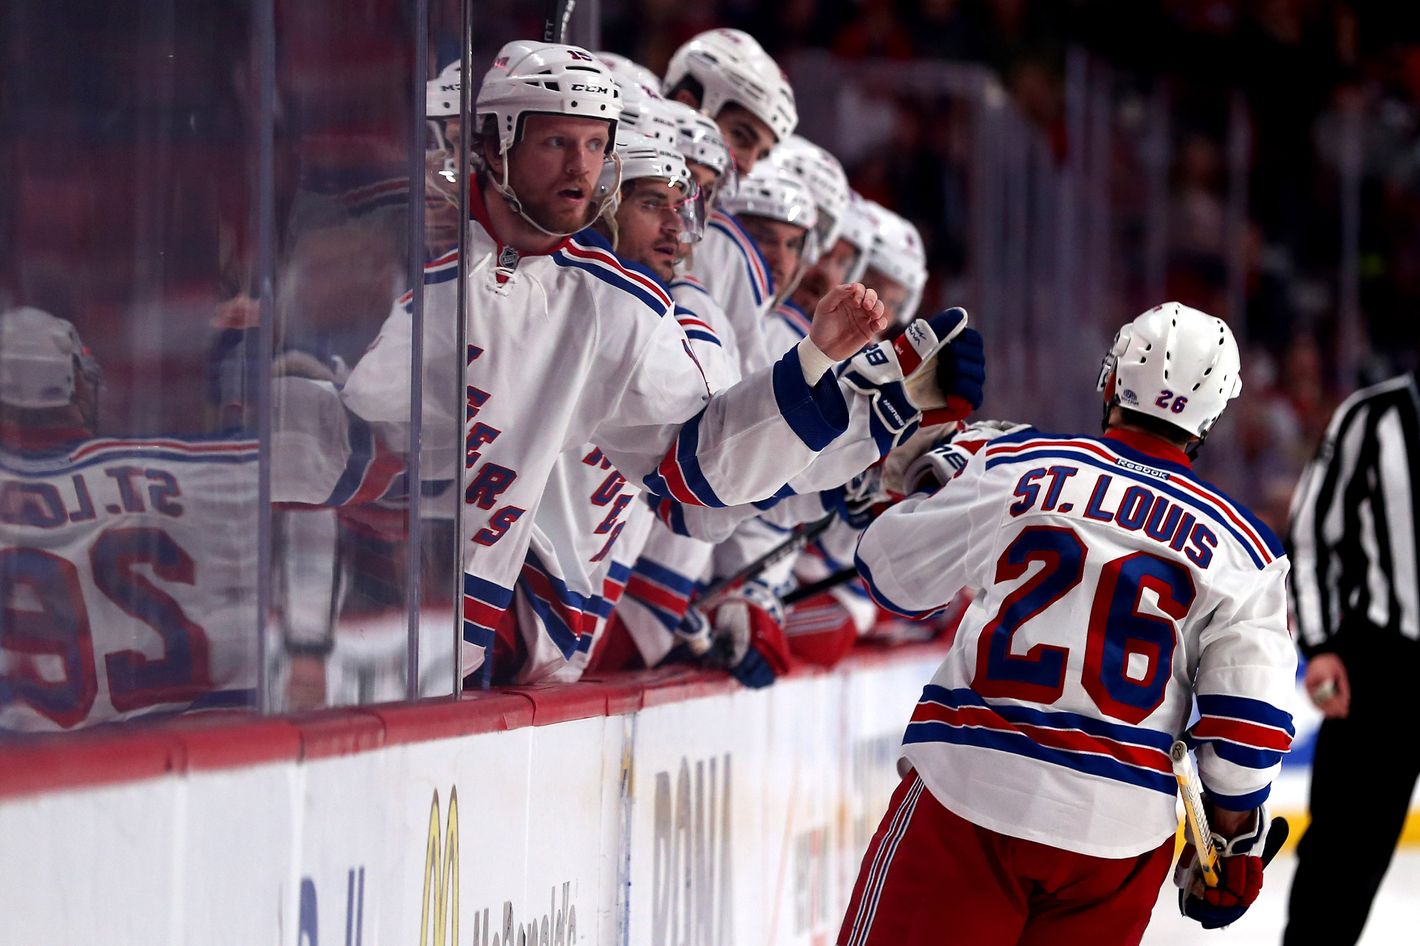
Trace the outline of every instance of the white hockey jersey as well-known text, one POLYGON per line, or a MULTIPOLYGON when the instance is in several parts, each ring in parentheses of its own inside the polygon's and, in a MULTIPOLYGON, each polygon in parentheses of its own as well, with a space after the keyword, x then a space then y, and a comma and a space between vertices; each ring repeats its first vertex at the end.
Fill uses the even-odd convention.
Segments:
POLYGON ((728 388, 739 381, 742 375, 739 354, 739 339, 733 324, 719 304, 696 277, 688 273, 680 276, 670 284, 669 289, 674 302, 676 318, 690 343, 691 348, 702 368, 712 393, 728 388))
MULTIPOLYGON (((639 551, 653 527, 664 532, 646 503, 638 497, 639 487, 628 483, 602 451, 589 443, 558 457, 537 513, 536 531, 514 593, 518 632, 528 655, 516 677, 516 683, 569 682, 580 678, 596 636, 624 588, 639 551)), ((674 303, 674 313, 712 393, 727 389, 741 379, 733 342, 727 347, 720 332, 732 332, 721 309, 692 277, 675 280, 668 288, 674 303)), ((626 268, 654 281, 657 277, 629 263, 626 268)))
POLYGON ((942 805, 989 830, 1095 856, 1125 858, 1156 848, 1177 829, 1176 789, 1168 752, 1188 723, 1195 693, 1201 718, 1191 730, 1204 786, 1221 807, 1243 811, 1262 803, 1291 741, 1295 651, 1288 633, 1284 582, 1289 565, 1275 536, 1248 512, 1191 473, 1183 453, 1152 437, 1117 431, 1103 437, 1057 437, 1026 431, 991 441, 972 458, 958 477, 933 494, 914 494, 867 527, 857 550, 858 567, 878 603, 902 615, 930 612, 946 604, 962 587, 977 589, 952 649, 924 692, 905 734, 902 753, 942 805))
POLYGON ((812 321, 810 316, 791 300, 786 300, 775 308, 765 322, 766 343, 771 353, 786 351, 808 335, 812 321))
POLYGON ((41 455, 0 453, 0 709, 0 731, 54 730, 196 707, 253 705, 259 636, 257 550, 251 536, 257 520, 258 443, 244 440, 106 439, 87 440, 64 453, 41 455))
MULTIPOLYGON (((712 399, 664 288, 621 264, 599 236, 589 231, 563 241, 548 254, 520 257, 492 237, 479 188, 471 187, 466 332, 467 391, 462 409, 465 435, 465 639, 475 646, 466 666, 475 666, 510 600, 533 535, 534 522, 552 466, 561 452, 594 442, 629 480, 684 503, 715 505, 749 502, 771 495, 848 426, 845 400, 831 374, 809 387, 794 352, 712 399)), ((395 425, 408 416, 408 392, 400 382, 408 371, 410 323, 397 310, 344 386, 345 405, 368 420, 395 425)), ((425 364, 452 343, 457 280, 425 285, 425 364)), ((447 429, 453 405, 441 396, 424 397, 424 429, 447 429)), ((454 389, 454 379, 425 378, 427 393, 454 389)))
POLYGON ((748 375, 758 371, 775 360, 765 343, 763 322, 775 303, 773 278, 762 252, 733 215, 716 210, 708 217, 704 238, 695 248, 690 268, 692 274, 722 308, 733 326, 743 374, 748 375))

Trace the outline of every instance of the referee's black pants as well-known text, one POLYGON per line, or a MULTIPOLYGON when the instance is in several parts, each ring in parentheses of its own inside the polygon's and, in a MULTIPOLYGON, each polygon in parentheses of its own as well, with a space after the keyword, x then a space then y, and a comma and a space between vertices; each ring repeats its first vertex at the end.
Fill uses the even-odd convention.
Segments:
POLYGON ((1388 868, 1407 816, 1409 803, 1420 769, 1420 755, 1411 739, 1420 716, 1420 702, 1414 695, 1420 672, 1420 643, 1367 627, 1340 650, 1352 689, 1349 717, 1323 721, 1317 740, 1310 790, 1310 825, 1298 845, 1298 865, 1291 889, 1283 946, 1350 946, 1359 939, 1375 895, 1388 868))

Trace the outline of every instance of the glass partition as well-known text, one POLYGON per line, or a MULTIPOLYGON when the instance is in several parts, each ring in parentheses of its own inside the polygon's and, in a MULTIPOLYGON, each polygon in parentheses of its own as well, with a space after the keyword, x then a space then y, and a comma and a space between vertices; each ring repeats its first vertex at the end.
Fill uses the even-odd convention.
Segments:
MULTIPOLYGON (((292 710, 450 694, 457 687, 451 480, 427 481, 419 470, 425 364, 411 338, 423 338, 418 289, 425 265, 458 244, 458 228, 448 209, 426 214, 426 83, 460 53, 464 4, 456 1, 401 0, 353 5, 335 0, 227 0, 203 4, 17 0, 0 10, 0 441, 0 733, 57 730, 214 707, 292 710), (380 353, 362 401, 348 386, 372 352, 380 353), (388 358, 389 340, 403 333, 403 348, 388 358)), ((438 396, 459 404, 457 385, 445 383, 438 396)))
POLYGON ((261 585, 260 443, 253 421, 256 393, 250 373, 235 368, 227 353, 248 345, 261 316, 253 295, 259 178, 259 115, 252 78, 253 18, 248 3, 61 3, 15 0, 0 10, 0 178, 0 579, 0 731, 65 730, 196 707, 255 706, 261 585))

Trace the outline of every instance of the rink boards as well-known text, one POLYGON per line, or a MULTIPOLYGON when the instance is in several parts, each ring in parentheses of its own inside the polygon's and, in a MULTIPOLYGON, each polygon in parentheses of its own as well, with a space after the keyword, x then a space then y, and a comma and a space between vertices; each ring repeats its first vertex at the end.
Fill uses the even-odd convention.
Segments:
POLYGON ((858 863, 895 783, 895 746, 921 687, 941 657, 930 647, 859 659, 833 673, 797 675, 765 691, 746 691, 716 678, 680 672, 596 685, 526 690, 436 706, 362 710, 248 724, 195 720, 170 733, 118 733, 8 754, 0 778, 0 883, 22 907, 0 923, 0 944, 108 942, 466 946, 552 946, 556 944, 819 944, 832 942, 858 863))
MULTIPOLYGON (((943 652, 928 646, 856 657, 835 672, 798 674, 765 691, 746 691, 718 676, 685 671, 656 672, 583 684, 484 694, 458 701, 252 721, 216 716, 185 719, 161 728, 86 734, 7 747, 0 757, 0 886, 19 907, 0 922, 0 946, 82 942, 475 946, 831 944, 861 856, 896 783, 894 760, 903 725, 943 652)), ((1274 810, 1298 817, 1304 810, 1307 769, 1291 765, 1275 787, 1274 810)), ((1302 711, 1297 720, 1302 745, 1318 723, 1302 711)), ((1412 814, 1406 840, 1413 843, 1420 820, 1412 814)))

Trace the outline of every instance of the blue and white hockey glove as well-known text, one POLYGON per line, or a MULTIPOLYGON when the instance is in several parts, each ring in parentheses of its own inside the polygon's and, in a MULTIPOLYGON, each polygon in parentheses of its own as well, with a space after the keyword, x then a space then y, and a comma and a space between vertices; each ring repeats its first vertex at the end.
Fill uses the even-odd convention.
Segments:
MULTIPOLYGON (((944 397, 947 416, 953 419, 964 418, 981 405, 984 395, 986 361, 983 338, 977 330, 968 327, 962 330, 937 357, 935 373, 936 390, 944 397)), ((914 403, 919 403, 913 389, 909 386, 909 396, 914 397, 914 403)))
POLYGON ((1181 914, 1198 922, 1205 929, 1219 929, 1229 925, 1241 917, 1258 897, 1262 888, 1264 869, 1281 847, 1289 832, 1288 824, 1284 818, 1270 818, 1265 805, 1253 811, 1251 821, 1234 838, 1226 839, 1213 831, 1212 836, 1218 857, 1218 886, 1206 887, 1193 843, 1186 844, 1174 872, 1174 883, 1179 889, 1179 905, 1181 914))
POLYGON ((876 464, 856 476, 843 486, 823 493, 825 504, 842 520, 855 529, 864 529, 875 517, 878 505, 887 502, 891 498, 882 485, 882 467, 876 464))
POLYGON ((1011 421, 985 420, 951 430, 931 447, 908 464, 903 474, 903 490, 908 494, 922 490, 936 490, 960 474, 970 459, 985 443, 1005 435, 1027 429, 1028 425, 1011 421))
POLYGON ((877 425, 889 431, 891 443, 874 431, 883 452, 908 438, 919 424, 941 424, 966 415, 981 399, 981 389, 984 379, 984 359, 979 335, 966 328, 967 314, 962 308, 952 308, 926 319, 916 319, 894 340, 868 346, 848 361, 841 378, 849 387, 870 398, 877 425), (957 352, 956 340, 966 332, 971 332, 957 352))
POLYGON ((726 670, 744 685, 752 689, 771 685, 776 678, 789 670, 791 661, 784 625, 784 611, 777 595, 762 582, 749 581, 717 606, 711 616, 715 637, 714 646, 706 658, 706 664, 726 670))

